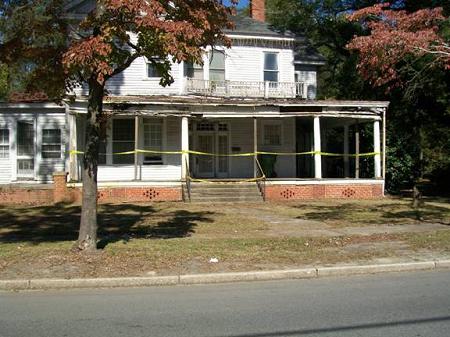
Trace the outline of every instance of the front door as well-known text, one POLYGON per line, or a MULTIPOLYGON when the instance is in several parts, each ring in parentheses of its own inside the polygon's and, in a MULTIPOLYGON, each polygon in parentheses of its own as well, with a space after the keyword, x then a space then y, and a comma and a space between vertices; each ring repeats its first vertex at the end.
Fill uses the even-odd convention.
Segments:
POLYGON ((191 157, 195 158, 195 175, 200 178, 229 178, 229 157, 227 156, 229 153, 229 131, 227 123, 215 122, 201 122, 196 124, 195 133, 194 148, 196 151, 209 153, 218 155, 192 155, 191 157))
POLYGON ((34 144, 34 123, 26 121, 19 121, 17 124, 17 180, 30 180, 34 178, 34 159, 35 155, 34 144))
POLYGON ((217 134, 217 153, 222 155, 223 156, 218 156, 216 160, 217 164, 217 169, 216 176, 219 178, 226 178, 228 177, 229 167, 229 157, 225 156, 229 154, 229 151, 228 134, 224 133, 221 133, 217 134))
MULTIPOLYGON (((197 175, 200 177, 211 178, 215 176, 215 157, 208 155, 196 155, 197 171, 197 175)), ((197 139, 197 151, 202 152, 211 153, 215 153, 215 137, 214 133, 209 133, 207 134, 198 134, 197 139)))

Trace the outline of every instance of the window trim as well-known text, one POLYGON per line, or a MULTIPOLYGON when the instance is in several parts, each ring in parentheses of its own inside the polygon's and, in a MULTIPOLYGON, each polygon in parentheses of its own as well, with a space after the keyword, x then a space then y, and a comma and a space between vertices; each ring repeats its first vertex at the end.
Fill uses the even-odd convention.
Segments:
MULTIPOLYGON (((7 143, 3 143, 1 137, 0 140, 0 148, 7 147, 6 156, 0 156, 0 160, 9 159, 11 158, 11 133, 9 128, 5 126, 0 126, 0 131, 4 130, 7 131, 7 143)), ((3 153, 3 151, 0 152, 1 153, 3 153)))
MULTIPOLYGON (((142 132, 142 136, 140 137, 140 141, 144 150, 146 149, 145 144, 145 125, 159 125, 161 128, 161 151, 165 151, 166 143, 166 123, 165 118, 162 118, 160 122, 152 121, 152 118, 144 117, 143 116, 141 124, 140 122, 142 132)), ((165 159, 166 159, 164 154, 161 154, 161 159, 160 161, 150 162, 146 162, 145 159, 145 153, 144 153, 141 160, 140 161, 142 165, 149 166, 158 166, 165 165, 165 159)))
POLYGON ((184 61, 183 66, 183 77, 185 78, 196 79, 194 74, 194 77, 188 76, 189 75, 188 72, 189 69, 192 69, 195 74, 195 70, 201 70, 201 74, 202 74, 201 78, 196 78, 199 80, 203 80, 205 76, 205 71, 204 66, 194 62, 190 62, 184 61))
MULTIPOLYGON (((114 124, 116 121, 125 120, 132 120, 133 130, 135 126, 134 120, 133 118, 121 117, 123 118, 118 117, 120 118, 114 118, 111 120, 110 139, 109 145, 111 146, 108 148, 108 143, 106 144, 107 148, 106 150, 107 156, 109 155, 111 159, 109 163, 107 157, 106 162, 106 166, 125 166, 134 165, 134 158, 132 163, 115 163, 114 160, 114 143, 117 142, 123 142, 121 143, 128 142, 126 143, 131 142, 135 143, 135 136, 135 132, 132 133, 132 140, 122 141, 124 140, 115 141, 114 138, 114 124)), ((136 144, 135 144, 133 150, 136 148, 136 144)))
POLYGON ((283 146, 284 135, 283 132, 283 123, 280 121, 263 121, 261 125, 261 133, 262 137, 261 141, 263 146, 274 147, 279 147, 283 146), (266 129, 265 131, 266 126, 279 126, 280 128, 280 143, 278 144, 267 144, 266 141, 266 129))
POLYGON ((208 80, 211 80, 211 70, 216 71, 222 71, 222 68, 214 68, 210 65, 212 65, 213 56, 214 52, 219 53, 223 55, 223 81, 226 81, 227 77, 226 72, 226 59, 227 57, 226 50, 218 49, 211 49, 209 53, 208 54, 208 60, 209 64, 208 71, 208 80))
POLYGON ((276 82, 276 83, 280 82, 280 53, 277 51, 269 51, 265 50, 267 51, 263 51, 262 56, 263 54, 262 61, 262 81, 265 82, 265 71, 275 73, 277 74, 277 81, 267 81, 270 82, 276 82), (272 54, 276 55, 277 65, 277 70, 273 70, 267 69, 265 67, 265 55, 268 54, 272 54))
MULTIPOLYGON (((146 58, 145 59, 145 70, 144 68, 145 73, 144 80, 155 81, 160 81, 161 77, 161 76, 152 77, 148 76, 148 69, 149 65, 153 65, 151 64, 153 63, 146 58)), ((162 63, 164 61, 160 59, 155 59, 154 62, 158 63, 162 63)))
POLYGON ((40 132, 41 139, 40 148, 40 156, 43 161, 57 161, 62 159, 64 151, 63 150, 64 142, 63 135, 63 131, 61 127, 59 126, 45 126, 47 127, 41 129, 40 132), (55 143, 45 143, 44 140, 44 131, 46 130, 55 130, 59 131, 59 134, 60 140, 59 144, 55 143), (44 155, 44 152, 55 153, 58 151, 44 151, 44 146, 46 145, 52 145, 54 146, 59 145, 59 157, 47 157, 47 159, 44 155))

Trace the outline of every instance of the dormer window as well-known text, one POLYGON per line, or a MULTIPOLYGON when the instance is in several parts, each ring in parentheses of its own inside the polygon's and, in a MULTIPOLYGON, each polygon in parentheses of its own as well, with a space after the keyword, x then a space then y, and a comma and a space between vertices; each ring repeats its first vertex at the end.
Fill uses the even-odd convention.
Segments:
POLYGON ((264 54, 264 81, 278 82, 278 53, 266 52, 264 54))

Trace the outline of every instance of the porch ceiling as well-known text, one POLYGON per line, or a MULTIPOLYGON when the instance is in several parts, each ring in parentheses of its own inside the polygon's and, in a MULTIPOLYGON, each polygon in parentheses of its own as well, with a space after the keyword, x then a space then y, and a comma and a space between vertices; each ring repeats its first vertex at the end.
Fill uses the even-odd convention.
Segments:
MULTIPOLYGON (((315 116, 353 118, 360 118, 379 119, 390 103, 385 101, 353 101, 319 100, 283 99, 252 99, 218 98, 199 96, 113 96, 105 98, 104 109, 108 112, 121 115, 177 116, 185 116, 215 118, 276 117, 315 116)), ((82 113, 86 111, 87 97, 80 97, 71 104, 70 109, 72 113, 82 113)))

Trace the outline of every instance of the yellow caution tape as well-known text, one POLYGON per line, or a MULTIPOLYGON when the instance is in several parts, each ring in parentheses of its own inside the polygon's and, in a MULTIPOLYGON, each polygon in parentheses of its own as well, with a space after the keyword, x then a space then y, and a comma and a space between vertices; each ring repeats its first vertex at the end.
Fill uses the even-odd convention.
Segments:
POLYGON ((190 150, 188 151, 183 151, 183 153, 191 154, 196 155, 210 156, 227 157, 238 157, 243 156, 241 157, 248 156, 255 156, 255 152, 247 153, 228 154, 220 154, 204 152, 194 151, 190 150))
POLYGON ((214 180, 203 179, 195 178, 189 176, 186 178, 193 182, 202 182, 206 183, 223 184, 234 183, 238 183, 255 182, 263 180, 267 178, 264 176, 255 178, 245 179, 239 179, 226 181, 214 180))
MULTIPOLYGON (((374 152, 354 154, 346 154, 323 152, 319 151, 297 152, 273 152, 261 151, 244 153, 226 154, 221 154, 189 150, 185 151, 161 151, 147 150, 135 149, 137 150, 107 154, 110 155, 131 155, 137 153, 165 154, 171 155, 175 155, 186 154, 207 156, 228 157, 248 157, 258 155, 267 155, 288 156, 309 155, 313 155, 318 154, 323 156, 346 157, 367 157, 371 156, 380 155, 382 152, 374 152)), ((75 150, 71 150, 68 152, 72 155, 77 154, 84 154, 84 152, 75 150)))

